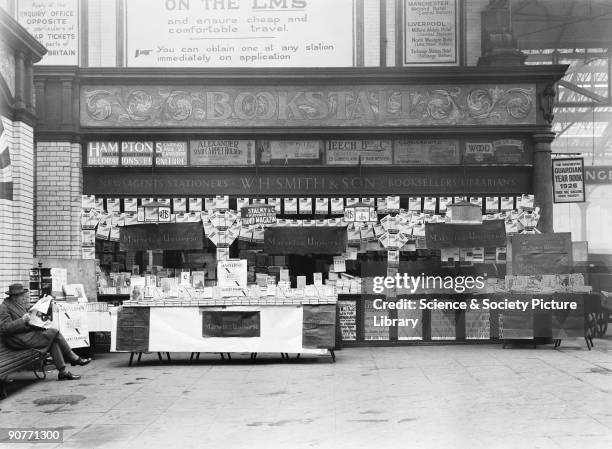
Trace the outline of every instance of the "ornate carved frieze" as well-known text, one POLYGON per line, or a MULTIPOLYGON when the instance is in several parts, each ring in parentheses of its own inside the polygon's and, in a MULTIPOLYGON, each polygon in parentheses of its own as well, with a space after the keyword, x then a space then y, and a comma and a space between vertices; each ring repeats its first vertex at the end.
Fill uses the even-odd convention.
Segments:
POLYGON ((331 126, 335 127, 362 126, 443 126, 466 125, 516 125, 536 123, 536 89, 534 84, 487 84, 483 85, 424 85, 420 86, 390 85, 381 86, 363 85, 339 86, 214 86, 208 87, 186 86, 82 86, 80 96, 80 122, 83 127, 234 127, 238 126, 261 127, 331 126))

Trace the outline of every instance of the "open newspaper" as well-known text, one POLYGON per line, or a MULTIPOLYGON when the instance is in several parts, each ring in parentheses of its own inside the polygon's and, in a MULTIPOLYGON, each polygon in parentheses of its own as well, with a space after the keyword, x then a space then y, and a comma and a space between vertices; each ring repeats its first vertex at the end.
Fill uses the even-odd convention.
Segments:
POLYGON ((35 327, 46 329, 50 327, 52 323, 51 318, 49 311, 53 297, 48 295, 46 295, 41 298, 30 308, 29 313, 30 317, 29 324, 30 326, 35 327))

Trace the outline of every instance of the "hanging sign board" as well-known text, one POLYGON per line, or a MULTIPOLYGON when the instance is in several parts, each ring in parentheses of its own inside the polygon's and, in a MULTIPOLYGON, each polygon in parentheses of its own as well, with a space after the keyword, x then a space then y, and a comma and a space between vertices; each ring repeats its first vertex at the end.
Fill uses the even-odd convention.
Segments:
POLYGON ((222 166, 251 165, 255 165, 255 142, 252 140, 194 140, 190 141, 190 159, 191 165, 198 166, 222 166))
POLYGON ((120 251, 134 251, 158 249, 167 250, 183 250, 202 249, 204 245, 203 231, 201 223, 168 223, 166 224, 144 224, 122 227, 120 230, 120 251))
POLYGON ((504 220, 491 220, 478 224, 461 224, 439 223, 426 223, 425 230, 426 245, 427 249, 458 248, 483 247, 493 247, 504 246, 506 242, 506 234, 504 220))
POLYGON ((584 162, 583 158, 565 158, 561 159, 552 159, 553 179, 553 197, 555 203, 573 203, 585 201, 584 172, 584 162))
POLYGON ((273 227, 265 229, 264 242, 264 252, 270 254, 297 254, 301 255, 310 254, 340 254, 345 252, 348 240, 346 227, 332 227, 328 226, 314 227, 309 226, 297 229, 293 227, 273 227))

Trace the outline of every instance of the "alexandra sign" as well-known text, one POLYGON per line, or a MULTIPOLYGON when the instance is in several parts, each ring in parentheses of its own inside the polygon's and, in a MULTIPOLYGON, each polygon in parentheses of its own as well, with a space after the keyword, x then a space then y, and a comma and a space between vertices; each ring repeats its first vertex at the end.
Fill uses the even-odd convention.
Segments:
POLYGON ((415 86, 397 85, 379 86, 363 85, 325 86, 315 89, 308 85, 286 86, 217 86, 206 88, 199 86, 148 86, 127 88, 123 86, 82 86, 81 91, 81 125, 99 127, 140 127, 163 126, 198 127, 243 126, 343 126, 378 125, 382 126, 451 125, 535 124, 535 85, 486 84, 482 85, 429 85, 415 86))

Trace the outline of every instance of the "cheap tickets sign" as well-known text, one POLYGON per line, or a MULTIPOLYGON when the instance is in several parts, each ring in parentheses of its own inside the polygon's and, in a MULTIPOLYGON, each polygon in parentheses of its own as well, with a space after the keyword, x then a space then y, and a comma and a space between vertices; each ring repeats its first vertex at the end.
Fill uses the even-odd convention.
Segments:
POLYGON ((555 159, 552 161, 553 177, 553 195, 555 203, 562 203, 585 202, 584 172, 584 163, 583 158, 566 158, 564 159, 555 159))

